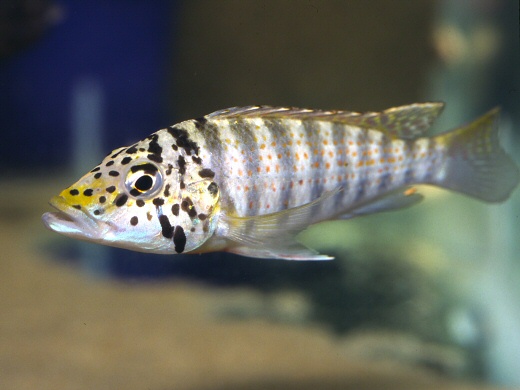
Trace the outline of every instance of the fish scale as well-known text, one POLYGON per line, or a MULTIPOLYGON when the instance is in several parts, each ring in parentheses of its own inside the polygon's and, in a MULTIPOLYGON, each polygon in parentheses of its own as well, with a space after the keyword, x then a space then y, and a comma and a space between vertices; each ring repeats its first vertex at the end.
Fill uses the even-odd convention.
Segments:
POLYGON ((390 191, 405 184, 426 182, 430 175, 437 170, 442 161, 439 157, 444 151, 443 145, 430 149, 436 143, 425 138, 413 141, 392 140, 380 132, 362 128, 319 121, 304 121, 291 119, 263 120, 259 117, 236 120, 222 119, 210 120, 207 125, 219 128, 219 135, 225 156, 211 164, 211 169, 221 173, 221 187, 226 193, 238 216, 242 217, 280 211, 287 208, 299 206, 319 197, 326 191, 331 191, 341 185, 343 189, 335 205, 338 215, 348 205, 373 197, 383 191, 390 191))
POLYGON ((423 198, 412 185, 431 184, 460 192, 488 202, 505 201, 520 181, 518 167, 500 146, 498 138, 498 109, 493 110, 469 124, 434 137, 427 137, 426 132, 443 108, 442 103, 419 103, 378 112, 360 113, 262 106, 237 107, 218 111, 200 118, 185 121, 161 130, 130 146, 116 149, 91 171, 50 201, 58 211, 44 214, 43 220, 47 227, 65 235, 103 244, 152 253, 201 253, 215 251, 226 251, 250 257, 302 260, 322 260, 330 258, 300 244, 295 236, 313 223, 334 219, 343 219, 410 206, 423 198))

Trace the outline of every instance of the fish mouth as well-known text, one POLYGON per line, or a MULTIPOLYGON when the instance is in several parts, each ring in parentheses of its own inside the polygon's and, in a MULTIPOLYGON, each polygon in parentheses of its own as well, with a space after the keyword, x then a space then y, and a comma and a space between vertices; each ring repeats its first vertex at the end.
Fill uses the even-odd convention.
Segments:
POLYGON ((99 240, 102 237, 106 230, 99 221, 95 220, 90 214, 82 209, 79 210, 68 204, 64 198, 60 196, 54 196, 49 202, 51 206, 58 211, 43 213, 42 220, 47 228, 58 233, 84 240, 93 241, 99 240))

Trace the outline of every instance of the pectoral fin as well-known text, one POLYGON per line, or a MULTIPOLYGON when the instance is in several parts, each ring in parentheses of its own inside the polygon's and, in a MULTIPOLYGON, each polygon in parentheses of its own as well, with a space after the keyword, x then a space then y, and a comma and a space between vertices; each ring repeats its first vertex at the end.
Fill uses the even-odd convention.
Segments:
POLYGON ((342 189, 339 188, 333 191, 327 192, 314 201, 298 207, 274 213, 250 217, 240 217, 224 216, 219 223, 220 229, 227 239, 233 242, 228 251, 242 255, 252 257, 294 260, 328 260, 333 258, 320 254, 315 251, 304 246, 295 239, 296 235, 308 227, 312 216, 323 204, 334 197, 342 189))

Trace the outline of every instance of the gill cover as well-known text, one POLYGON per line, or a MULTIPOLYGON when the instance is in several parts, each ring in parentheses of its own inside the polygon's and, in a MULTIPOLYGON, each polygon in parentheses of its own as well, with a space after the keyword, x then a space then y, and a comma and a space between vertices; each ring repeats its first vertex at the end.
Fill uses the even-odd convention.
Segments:
POLYGON ((217 184, 210 180, 199 180, 186 185, 180 193, 182 199, 180 203, 172 205, 172 212, 174 216, 178 216, 177 222, 184 232, 185 238, 185 243, 183 247, 182 242, 182 234, 180 229, 174 228, 172 232, 172 238, 175 245, 175 252, 179 253, 196 251, 200 247, 212 236, 217 226, 219 207, 219 189, 217 184))
POLYGON ((146 158, 138 158, 128 165, 123 173, 120 184, 129 198, 126 206, 130 212, 129 216, 140 214, 139 223, 129 229, 134 232, 135 240, 140 248, 148 252, 165 254, 172 253, 183 253, 195 251, 207 241, 215 231, 218 211, 219 193, 218 185, 212 180, 215 175, 211 172, 210 177, 203 177, 206 170, 186 158, 184 149, 168 155, 168 161, 177 162, 177 166, 168 163, 158 162, 153 162, 146 158))

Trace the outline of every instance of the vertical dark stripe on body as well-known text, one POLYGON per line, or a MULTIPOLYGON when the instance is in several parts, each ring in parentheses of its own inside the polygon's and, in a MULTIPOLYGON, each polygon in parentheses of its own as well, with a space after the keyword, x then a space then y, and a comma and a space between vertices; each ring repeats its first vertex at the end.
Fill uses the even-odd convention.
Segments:
POLYGON ((206 151, 210 157, 212 161, 202 161, 203 168, 211 165, 209 168, 216 166, 216 161, 220 161, 222 157, 222 146, 220 142, 219 134, 220 132, 218 126, 212 121, 206 121, 203 125, 201 121, 193 120, 194 125, 194 133, 204 139, 206 151))
MULTIPOLYGON (((245 151, 245 154, 239 157, 245 159, 243 176, 244 180, 242 187, 249 186, 249 190, 245 192, 239 192, 239 199, 231 199, 238 209, 243 209, 244 215, 256 215, 257 211, 258 199, 260 199, 260 191, 255 191, 253 187, 256 182, 254 178, 257 174, 257 168, 261 163, 259 159, 259 143, 255 141, 255 125, 248 119, 239 119, 230 121, 229 128, 239 142, 241 146, 245 151), (252 201, 254 208, 250 210, 249 205, 252 201), (254 176, 250 177, 248 174, 250 170, 254 176)), ((229 192, 226 195, 226 201, 229 201, 229 192)), ((230 185, 235 185, 232 183, 227 183, 226 188, 230 185)), ((256 135, 259 136, 258 132, 256 135)))
POLYGON ((389 163, 389 158, 393 156, 393 144, 391 139, 385 135, 381 138, 382 143, 380 151, 381 151, 380 159, 385 162, 381 165, 383 165, 383 171, 380 175, 380 182, 378 186, 378 194, 388 189, 392 182, 393 168, 392 164, 389 163), (387 166, 388 170, 385 169, 387 166))
POLYGON ((297 132, 288 128, 288 122, 280 119, 266 119, 264 122, 272 138, 271 142, 276 141, 276 147, 271 147, 273 158, 273 166, 272 171, 277 164, 279 167, 279 172, 275 174, 277 191, 276 192, 276 205, 270 205, 275 208, 272 212, 285 209, 287 204, 289 206, 292 193, 292 189, 289 183, 294 180, 294 153, 296 141, 290 134, 297 132), (281 156, 280 160, 277 156, 281 156))
POLYGON ((413 169, 411 165, 407 165, 409 166, 405 167, 404 178, 404 184, 413 184, 415 180, 414 179, 414 173, 413 169))
POLYGON ((308 178, 312 180, 309 187, 307 187, 310 192, 310 197, 307 198, 307 201, 312 201, 318 198, 323 193, 323 187, 322 180, 317 184, 315 178, 321 178, 323 173, 323 159, 321 155, 321 152, 323 148, 322 139, 319 132, 320 128, 317 122, 313 120, 302 121, 305 134, 305 141, 311 143, 309 154, 309 163, 305 170, 304 180, 308 183, 308 178), (319 168, 316 168, 316 164, 318 164, 319 168))
POLYGON ((200 117, 193 120, 194 123, 196 128, 199 129, 203 129, 204 127, 208 121, 206 118, 207 117, 200 117))
POLYGON ((428 141, 428 146, 426 152, 426 159, 428 162, 427 172, 424 178, 424 182, 426 182, 430 183, 433 181, 434 163, 435 157, 433 156, 436 156, 436 151, 435 151, 437 143, 435 139, 433 138, 429 138, 428 141))
POLYGON ((380 184, 379 182, 377 193, 381 194, 386 191, 387 191, 391 184, 392 177, 392 173, 390 172, 383 172, 380 177, 380 184))
MULTIPOLYGON (((334 168, 335 172, 343 176, 347 173, 348 168, 347 166, 339 167, 335 164, 337 160, 341 160, 346 162, 346 155, 344 151, 346 147, 346 126, 342 124, 338 123, 334 123, 331 125, 332 137, 332 143, 334 147, 334 168), (339 153, 340 149, 343 153, 339 153)), ((344 187, 346 191, 347 183, 345 183, 344 187)))
POLYGON ((356 189, 354 200, 355 203, 362 200, 364 197, 366 193, 367 181, 365 178, 361 178, 358 182, 356 189))
POLYGON ((332 143, 334 146, 334 156, 332 164, 333 164, 334 173, 342 177, 341 181, 335 180, 338 185, 342 186, 344 191, 347 192, 349 187, 349 183, 348 179, 345 179, 345 175, 348 173, 351 168, 350 165, 345 164, 348 162, 346 152, 345 150, 347 146, 347 137, 346 126, 335 122, 332 126, 332 143), (343 165, 338 167, 337 163, 338 161, 342 161, 343 165))
POLYGON ((194 131, 197 135, 204 139, 205 143, 205 151, 209 157, 205 157, 202 161, 201 169, 211 169, 216 175, 215 181, 219 184, 220 191, 223 193, 224 189, 220 182, 225 174, 222 170, 225 169, 223 150, 219 126, 212 120, 203 120, 200 118, 197 120, 193 120, 195 130, 194 131))
POLYGON ((343 200, 346 195, 347 197, 350 186, 349 178, 345 178, 348 171, 350 171, 351 167, 344 164, 348 161, 345 149, 348 144, 346 126, 339 123, 332 123, 332 140, 334 147, 334 156, 333 163, 335 175, 339 175, 343 178, 339 181, 334 178, 331 190, 335 189, 336 185, 341 187, 342 191, 335 197, 334 208, 336 213, 341 213, 343 208, 343 200), (342 161, 344 162, 343 166, 337 166, 337 161, 342 161))
POLYGON ((370 179, 369 174, 370 168, 366 165, 367 159, 367 153, 369 149, 368 132, 365 128, 364 130, 359 132, 356 141, 358 145, 358 153, 359 161, 363 161, 363 164, 359 170, 357 175, 359 178, 357 182, 356 193, 355 198, 355 202, 362 200, 365 196, 367 191, 370 179))

